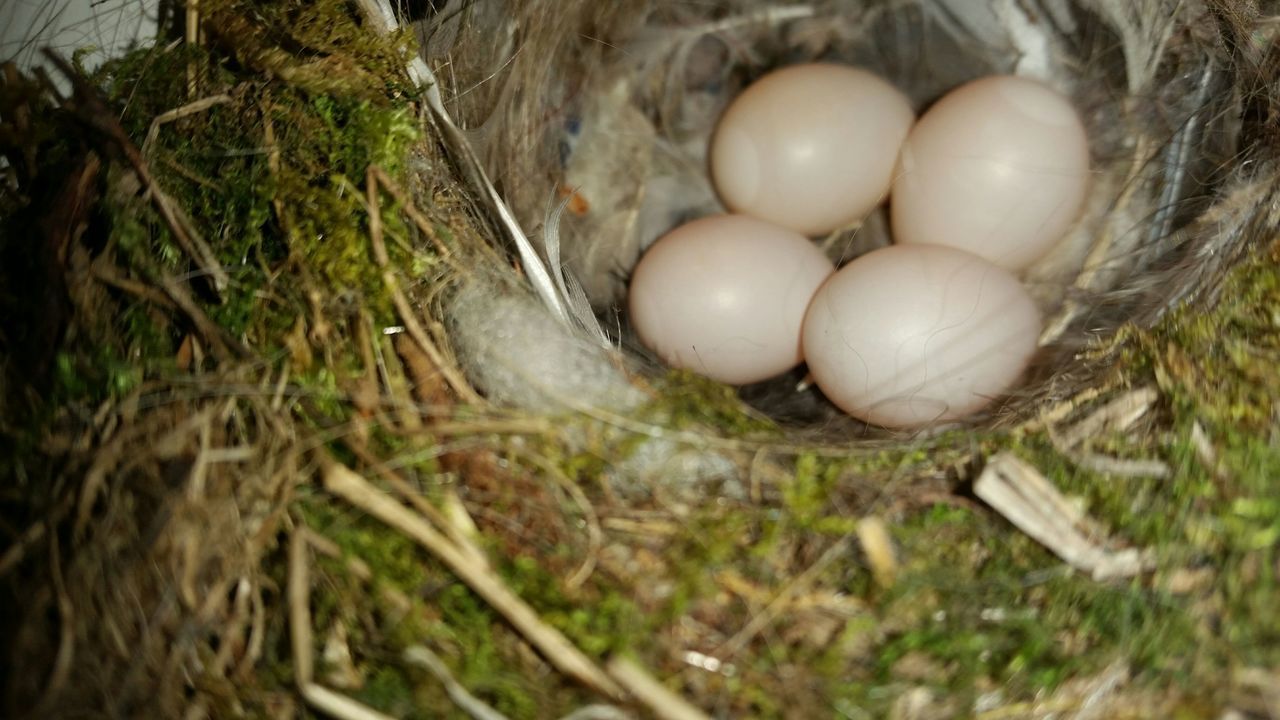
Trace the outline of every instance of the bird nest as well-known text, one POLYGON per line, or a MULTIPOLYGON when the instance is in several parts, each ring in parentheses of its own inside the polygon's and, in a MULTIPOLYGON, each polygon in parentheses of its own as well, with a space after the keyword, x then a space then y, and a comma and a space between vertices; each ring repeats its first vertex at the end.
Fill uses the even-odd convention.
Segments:
MULTIPOLYGON (((1262 3, 1081 0, 652 3, 525 0, 390 4, 374 0, 208 0, 163 9, 161 37, 90 68, 55 52, 41 71, 6 65, 0 90, 0 318, 0 475, 4 480, 5 712, 8 717, 777 717, 1269 717, 1280 713, 1276 472, 1280 278, 1277 12, 1262 3), (636 342, 619 305, 640 251, 673 225, 720 208, 705 175, 706 137, 734 93, 773 67, 816 59, 866 66, 900 86, 919 110, 962 81, 997 72, 1040 77, 1072 98, 1089 128, 1095 176, 1081 221, 1024 279, 1048 320, 1027 385, 979 417, 919 433, 886 432, 845 417, 795 376, 738 389, 660 367, 636 342)), ((878 214, 819 242, 837 262, 888 243, 885 219, 878 214)))

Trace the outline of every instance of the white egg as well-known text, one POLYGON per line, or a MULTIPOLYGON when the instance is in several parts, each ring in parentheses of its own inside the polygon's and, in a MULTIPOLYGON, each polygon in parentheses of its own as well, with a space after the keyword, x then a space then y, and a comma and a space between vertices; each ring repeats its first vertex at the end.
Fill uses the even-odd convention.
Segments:
POLYGON ((709 149, 711 176, 724 204, 734 211, 749 214, 808 235, 821 235, 858 221, 885 199, 891 184, 898 151, 915 118, 906 96, 871 72, 834 64, 803 64, 776 70, 752 84, 730 104, 718 123, 709 149))
POLYGON ((968 416, 1014 387, 1036 350, 1040 324, 1039 312, 1029 294, 1009 272, 967 252, 937 245, 895 245, 866 254, 839 270, 815 293, 803 324, 803 351, 816 384, 833 403, 852 415, 869 423, 894 428, 918 427, 968 416))
POLYGON ((800 329, 811 296, 835 268, 825 255, 806 237, 757 219, 738 215, 721 215, 699 219, 679 227, 657 240, 637 264, 629 285, 629 317, 642 343, 671 366, 689 369, 723 382, 739 385, 759 381, 781 374, 801 362, 800 329))
POLYGON ((1088 140, 1082 120, 1069 100, 1041 82, 1012 76, 992 76, 967 83, 943 97, 921 117, 902 146, 898 173, 892 188, 891 221, 895 242, 938 244, 964 249, 1009 269, 1023 269, 1046 253, 1078 218, 1085 200, 1090 172, 1088 140))

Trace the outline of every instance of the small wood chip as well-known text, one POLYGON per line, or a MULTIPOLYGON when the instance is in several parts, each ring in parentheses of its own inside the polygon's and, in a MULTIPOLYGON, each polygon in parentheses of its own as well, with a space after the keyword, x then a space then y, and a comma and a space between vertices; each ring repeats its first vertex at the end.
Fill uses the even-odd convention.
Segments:
POLYGON ((1102 406, 1058 435, 1057 441, 1065 447, 1074 448, 1089 439, 1105 432, 1123 433, 1149 412, 1159 396, 1157 390, 1149 385, 1128 392, 1102 406))
POLYGON ((886 523, 878 516, 869 516, 858 522, 856 533, 876 582, 882 588, 888 588, 892 586, 897 574, 898 566, 886 523))
POLYGON ((1048 548, 1075 569, 1087 573, 1096 580, 1133 576, 1150 567, 1151 561, 1147 554, 1133 548, 1112 552, 1087 537, 1080 529, 1074 519, 1079 513, 1064 496, 1034 467, 1010 454, 1000 453, 989 460, 974 486, 975 494, 1022 531, 1048 548))

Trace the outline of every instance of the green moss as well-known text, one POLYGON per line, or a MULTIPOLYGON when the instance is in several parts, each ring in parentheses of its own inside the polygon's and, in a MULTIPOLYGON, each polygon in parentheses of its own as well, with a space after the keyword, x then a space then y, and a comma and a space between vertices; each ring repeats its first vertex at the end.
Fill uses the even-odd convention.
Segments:
MULTIPOLYGON (((377 323, 390 324, 393 315, 379 271, 372 260, 363 191, 366 168, 377 163, 393 177, 401 175, 412 144, 421 141, 402 67, 412 45, 408 35, 386 39, 368 31, 345 0, 268 3, 215 2, 202 9, 211 32, 229 18, 254 15, 245 44, 275 49, 281 62, 298 64, 338 62, 366 81, 357 92, 308 84, 287 71, 266 80, 252 64, 228 57, 220 46, 167 45, 138 49, 106 63, 89 78, 136 147, 143 148, 149 173, 202 236, 231 283, 216 296, 205 273, 176 241, 132 172, 100 134, 85 131, 66 113, 48 103, 34 83, 8 82, 0 90, 0 107, 24 105, 31 122, 0 145, 23 181, 22 193, 0 193, 0 257, 7 280, 0 282, 0 310, 9 320, 0 332, 0 362, 6 378, 0 389, 6 407, 92 405, 177 370, 174 359, 192 327, 183 313, 132 293, 98 286, 84 304, 102 308, 100 314, 81 313, 65 333, 56 295, 64 289, 49 281, 64 272, 37 243, 47 243, 38 224, 54 203, 64 178, 91 148, 104 161, 89 198, 101 198, 84 238, 89 257, 136 286, 159 287, 163 276, 189 283, 189 293, 215 323, 265 357, 283 357, 284 339, 317 297, 322 304, 366 306, 377 323), (225 100, 157 127, 153 142, 143 146, 154 119, 191 102, 221 95, 225 100), (34 379, 23 398, 28 382, 9 383, 9 375, 34 379), (28 151, 40 162, 28 167, 28 151)), ((411 248, 415 238, 389 199, 380 204, 392 264, 424 271, 434 266, 429 252, 411 248)), ((327 364, 344 364, 332 354, 341 346, 330 342, 323 349, 327 364)))
POLYGON ((859 575, 827 578, 872 603, 876 618, 851 619, 820 661, 829 702, 873 716, 885 715, 905 688, 924 683, 967 707, 981 687, 1000 687, 1010 697, 1030 697, 1052 691, 1067 679, 1096 673, 1118 659, 1127 662, 1143 686, 1176 687, 1193 683, 1220 697, 1224 667, 1280 667, 1280 623, 1276 549, 1280 536, 1280 502, 1275 499, 1274 477, 1280 476, 1280 444, 1276 440, 1273 398, 1280 395, 1280 375, 1271 359, 1280 342, 1280 325, 1271 309, 1280 305, 1276 260, 1267 253, 1230 276, 1224 302, 1207 312, 1182 309, 1152 333, 1129 332, 1119 352, 1130 384, 1158 383, 1166 404, 1154 411, 1169 419, 1149 434, 1092 437, 1084 450, 1116 458, 1160 458, 1172 469, 1168 477, 1120 477, 1083 469, 1057 450, 1046 434, 936 438, 921 448, 866 452, 832 464, 802 454, 781 497, 784 514, 763 521, 761 537, 775 540, 762 554, 776 552, 778 538, 812 537, 828 529, 847 531, 829 504, 840 471, 911 478, 919 469, 946 467, 976 442, 987 454, 1009 448, 1030 461, 1068 495, 1080 498, 1089 517, 1118 542, 1155 550, 1159 571, 1128 581, 1099 583, 1064 567, 1058 559, 994 514, 941 505, 897 519, 892 528, 902 564, 895 586, 879 593, 859 575), (1210 571, 1203 590, 1173 594, 1165 580, 1178 571, 1210 571), (1196 424, 1205 431, 1215 457, 1207 460, 1192 438, 1196 424))
MULTIPOLYGON (((313 623, 319 628, 340 620, 350 629, 352 645, 367 655, 368 683, 356 696, 378 709, 402 717, 436 717, 453 712, 452 704, 431 675, 406 665, 400 656, 405 648, 418 643, 433 649, 448 664, 456 679, 468 690, 511 718, 537 718, 556 707, 563 713, 586 701, 580 690, 559 681, 549 684, 536 667, 531 667, 522 641, 493 609, 402 534, 371 519, 316 498, 299 505, 307 524, 339 545, 351 557, 365 561, 374 576, 372 587, 352 579, 341 562, 323 558, 317 563, 327 579, 317 583, 312 597, 313 623), (411 608, 388 607, 379 597, 378 587, 392 588, 411 601, 411 608), (370 613, 378 618, 372 626, 360 616, 370 613)), ((647 630, 631 602, 620 594, 570 599, 563 593, 561 580, 549 574, 534 558, 517 557, 498 561, 498 569, 508 586, 533 606, 543 619, 592 656, 602 656, 626 646, 630 638, 647 630)))
MULTIPOLYGON (((654 667, 671 667, 659 637, 693 612, 704 618, 714 597, 725 592, 716 575, 729 570, 755 583, 768 596, 785 588, 822 548, 857 529, 843 501, 847 482, 909 478, 965 469, 962 461, 976 444, 989 452, 1009 448, 1031 461, 1066 493, 1081 498, 1089 515, 1119 541, 1157 549, 1160 571, 1128 582, 1100 583, 1063 569, 1059 560, 991 512, 939 505, 891 518, 902 565, 897 583, 887 590, 875 587, 854 558, 843 558, 814 578, 814 585, 862 598, 869 613, 848 618, 826 647, 778 641, 790 620, 785 616, 737 656, 735 677, 715 680, 736 711, 764 718, 800 708, 777 693, 778 678, 805 672, 815 713, 836 706, 884 716, 904 689, 922 683, 967 708, 982 687, 1001 687, 1010 698, 1031 698, 1123 659, 1143 685, 1161 687, 1213 682, 1230 665, 1275 666, 1280 635, 1272 610, 1276 602, 1275 551, 1280 513, 1269 484, 1280 468, 1274 440, 1239 423, 1251 398, 1224 385, 1222 396, 1237 409, 1220 416, 1168 375, 1164 384, 1171 420, 1144 437, 1109 436, 1090 439, 1089 450, 1119 457, 1160 458, 1173 470, 1166 478, 1120 478, 1083 470, 1057 451, 1046 434, 973 437, 955 432, 913 447, 875 449, 836 459, 800 452, 774 501, 761 505, 711 503, 695 508, 661 549, 673 590, 656 610, 640 614, 618 578, 598 579, 570 599, 546 567, 557 565, 555 549, 538 557, 517 555, 499 565, 502 576, 550 622, 593 656, 632 650, 654 667), (1216 581, 1209 596, 1174 595, 1159 580, 1181 567, 1214 567, 1216 581), (1209 467, 1190 439, 1195 421, 1208 428, 1219 462, 1209 467)), ((488 606, 428 561, 422 609, 440 618, 438 623, 403 623, 383 641, 387 649, 423 640, 451 650, 446 658, 462 683, 513 717, 529 717, 557 704, 530 677, 488 606)), ((713 399, 690 400, 673 415, 688 424, 725 421, 741 430, 770 432, 712 387, 693 386, 713 399)), ((386 702, 415 693, 419 707, 449 707, 423 678, 407 690, 398 674, 386 682, 386 702)), ((586 480, 600 471, 601 452, 548 457, 569 476, 586 480)), ((709 621, 730 632, 749 622, 754 611, 720 601, 709 621)), ((1144 355, 1141 349, 1132 353, 1135 385, 1154 377, 1164 356, 1144 355)), ((387 563, 387 578, 404 572, 387 563)))
POLYGON ((1186 658, 1185 651, 1193 648, 1194 636, 1184 616, 1159 593, 1145 589, 1140 583, 1104 585, 1073 573, 1054 570, 1055 561, 1038 546, 991 519, 948 509, 928 515, 900 529, 904 554, 920 553, 921 562, 909 566, 883 607, 888 623, 906 616, 910 629, 888 643, 878 656, 882 672, 908 651, 923 651, 956 671, 951 681, 966 688, 983 676, 1026 692, 1052 688, 1056 682, 1078 672, 1091 672, 1121 653, 1140 670, 1163 669, 1168 661, 1186 658))
POLYGON ((774 423, 747 408, 738 397, 734 388, 685 370, 672 370, 657 382, 658 399, 652 408, 640 411, 638 415, 677 429, 700 426, 714 428, 732 437, 777 435, 778 429, 774 423))
MULTIPOLYGON (((1228 276, 1220 304, 1208 310, 1182 307, 1152 332, 1129 331, 1121 340, 1127 380, 1135 386, 1152 381, 1161 389, 1169 421, 1150 434, 1091 438, 1086 450, 1120 458, 1159 458, 1171 469, 1167 477, 1122 477, 1084 470, 1058 452, 1044 434, 1013 441, 1013 447, 1067 494, 1081 499, 1089 516, 1118 541, 1155 550, 1159 569, 1154 578, 1140 578, 1126 585, 1098 584, 1072 574, 1044 583, 1038 621, 1046 631, 1070 640, 1070 656, 1029 636, 1011 646, 1018 649, 1005 665, 1026 667, 1032 678, 1051 678, 1053 666, 1084 673, 1113 657, 1126 658, 1148 680, 1163 683, 1186 680, 1209 683, 1232 663, 1263 667, 1280 666, 1280 595, 1277 591, 1275 547, 1280 537, 1280 503, 1275 500, 1274 478, 1280 474, 1280 448, 1275 439, 1274 397, 1280 396, 1280 373, 1272 360, 1280 344, 1280 329, 1273 308, 1280 305, 1275 251, 1266 250, 1228 276), (1159 579, 1200 569, 1212 573, 1206 589, 1172 596, 1159 579), (1213 457, 1207 458, 1192 437, 1203 430, 1213 457)), ((1030 563, 989 547, 976 579, 989 588, 1001 578, 1022 577, 1056 561, 1046 556, 1030 563)), ((1025 601, 1031 594, 1026 588, 1008 587, 1004 601, 1025 601)), ((915 530, 939 546, 955 542, 938 539, 927 524, 915 530)), ((930 566, 946 567, 949 553, 940 549, 929 561, 930 566)), ((955 657, 955 650, 944 644, 934 649, 941 657, 955 657)), ((1005 527, 1011 546, 1028 542, 1005 527)), ((951 557, 958 568, 967 566, 961 557, 951 557)), ((951 611, 960 601, 940 603, 951 611)), ((989 662, 982 672, 998 674, 989 662)))
POLYGON ((426 577, 420 552, 416 544, 405 535, 391 531, 385 526, 363 514, 348 511, 344 508, 327 502, 308 502, 300 506, 307 523, 334 542, 348 554, 365 562, 377 578, 412 593, 425 583, 426 577))
POLYGON ((201 7, 205 25, 218 42, 232 52, 239 62, 256 72, 283 79, 309 92, 375 98, 396 98, 417 92, 408 82, 403 69, 415 50, 412 32, 403 29, 388 37, 367 26, 362 16, 346 0, 274 0, 268 3, 249 0, 208 0, 201 7))
MULTIPOLYGON (((409 48, 401 38, 389 41, 367 31, 345 1, 325 0, 321 2, 213 3, 206 9, 212 26, 246 11, 258 19, 251 41, 259 47, 307 49, 317 58, 340 58, 380 81, 358 93, 324 92, 306 84, 290 82, 288 72, 265 84, 254 70, 229 61, 212 49, 185 45, 137 50, 107 64, 94 75, 108 102, 118 107, 125 131, 140 145, 154 118, 197 99, 225 93, 228 100, 159 127, 147 156, 152 175, 199 228, 232 282, 221 303, 208 303, 208 314, 234 336, 246 336, 268 353, 293 324, 308 288, 297 282, 277 282, 282 272, 296 273, 301 264, 319 288, 331 294, 355 294, 373 310, 378 321, 389 321, 390 305, 371 255, 362 187, 368 166, 378 164, 394 178, 400 174, 410 146, 421 139, 411 109, 396 99, 404 96, 402 67, 409 48)), ((113 212, 111 234, 127 261, 148 278, 161 271, 182 278, 190 269, 190 262, 148 203, 132 202, 113 212)), ((389 201, 382 203, 383 223, 390 238, 412 236, 389 201)), ((406 265, 423 259, 388 241, 394 263, 406 265)))
POLYGON ((544 620, 561 631, 591 657, 602 657, 628 649, 649 629, 632 602, 614 589, 592 589, 571 599, 564 594, 561 579, 550 575, 536 558, 521 555, 503 564, 503 574, 512 590, 538 607, 544 620))
POLYGON ((412 686, 404 671, 393 664, 383 663, 375 666, 370 676, 366 679, 363 687, 354 694, 355 699, 371 707, 376 708, 395 717, 406 718, 424 718, 429 717, 415 710, 415 697, 412 686))

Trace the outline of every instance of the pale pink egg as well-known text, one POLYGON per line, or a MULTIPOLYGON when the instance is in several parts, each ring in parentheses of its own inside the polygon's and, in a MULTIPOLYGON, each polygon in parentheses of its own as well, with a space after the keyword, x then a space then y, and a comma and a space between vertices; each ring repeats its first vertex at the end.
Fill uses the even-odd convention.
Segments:
POLYGON ((677 228, 653 243, 633 271, 629 292, 629 316, 642 343, 670 365, 691 370, 728 384, 747 384, 776 376, 801 363, 800 332, 806 308, 813 294, 835 268, 825 255, 806 237, 758 219, 737 215, 721 215, 698 219, 677 228))
POLYGON ((885 199, 891 184, 898 151, 915 118, 906 96, 871 72, 834 64, 804 64, 779 69, 754 82, 730 104, 718 123, 709 149, 711 176, 724 204, 734 211, 755 216, 810 236, 824 234, 858 221, 885 199))
POLYGON ((816 384, 834 404, 865 422, 892 428, 918 427, 964 417, 980 409, 1015 386, 1036 349, 1041 320, 1035 303, 1012 274, 968 252, 938 245, 895 245, 863 255, 832 275, 815 294, 803 324, 803 351, 816 384))
POLYGON ((1036 80, 1010 76, 992 76, 967 83, 943 97, 921 117, 902 146, 898 173, 892 188, 891 221, 895 242, 945 245, 964 249, 1011 270, 1026 268, 1062 238, 1081 213, 1089 183, 1090 167, 1088 142, 1083 122, 1068 99, 1036 80))

